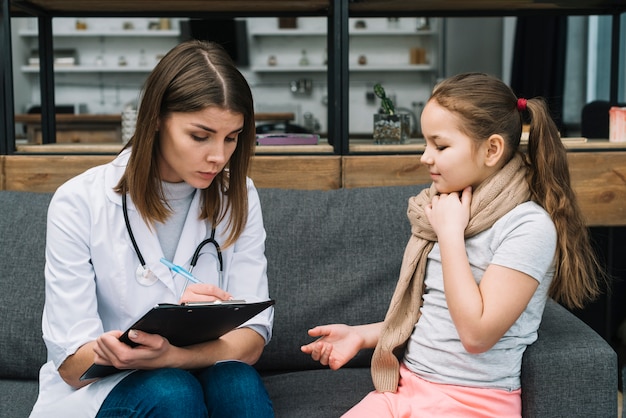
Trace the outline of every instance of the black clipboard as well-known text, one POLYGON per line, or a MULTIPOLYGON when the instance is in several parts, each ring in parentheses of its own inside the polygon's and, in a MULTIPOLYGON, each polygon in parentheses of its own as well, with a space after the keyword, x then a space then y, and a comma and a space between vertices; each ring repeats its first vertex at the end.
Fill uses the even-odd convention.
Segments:
MULTIPOLYGON (((274 299, 261 302, 248 303, 241 301, 229 301, 183 304, 159 304, 150 309, 147 313, 120 336, 119 340, 133 347, 137 345, 128 338, 128 332, 133 329, 163 336, 174 346, 186 346, 216 339, 239 326, 274 304, 274 299)), ((79 379, 86 380, 107 376, 122 371, 112 366, 92 364, 79 379)))

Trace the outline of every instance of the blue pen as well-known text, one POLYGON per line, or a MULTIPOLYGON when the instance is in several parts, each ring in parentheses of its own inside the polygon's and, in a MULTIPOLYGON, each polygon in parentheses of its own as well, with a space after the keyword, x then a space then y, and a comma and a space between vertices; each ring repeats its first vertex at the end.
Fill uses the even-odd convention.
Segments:
POLYGON ((186 278, 188 280, 194 283, 201 283, 198 279, 194 277, 191 273, 182 267, 178 265, 174 264, 168 260, 164 258, 162 258, 159 260, 174 272, 179 274, 186 278))

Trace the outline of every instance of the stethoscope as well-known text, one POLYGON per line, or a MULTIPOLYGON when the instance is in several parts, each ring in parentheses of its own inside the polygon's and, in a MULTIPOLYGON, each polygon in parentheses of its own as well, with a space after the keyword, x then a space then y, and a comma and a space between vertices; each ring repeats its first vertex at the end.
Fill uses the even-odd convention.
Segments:
MULTIPOLYGON (((136 271, 136 277, 138 282, 145 286, 149 286, 155 283, 158 279, 154 274, 147 266, 144 258, 139 248, 132 230, 128 216, 127 201, 126 193, 122 197, 123 213, 127 231, 130 237, 132 245, 140 263, 136 271)), ((191 273, 196 265, 203 247, 208 244, 212 244, 216 249, 218 264, 218 286, 224 290, 223 275, 223 259, 220 245, 215 239, 216 228, 212 227, 211 233, 210 237, 202 241, 197 247, 191 259, 189 271, 191 273)))

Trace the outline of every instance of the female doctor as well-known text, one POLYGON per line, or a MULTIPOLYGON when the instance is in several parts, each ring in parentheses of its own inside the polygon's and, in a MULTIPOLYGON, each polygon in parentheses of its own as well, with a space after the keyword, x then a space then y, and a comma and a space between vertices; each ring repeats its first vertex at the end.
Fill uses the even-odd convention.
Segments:
POLYGON ((56 191, 49 208, 46 253, 46 296, 42 325, 49 360, 40 371, 40 394, 30 417, 227 417, 257 417, 274 416, 271 402, 260 378, 253 366, 272 334, 273 312, 270 308, 217 340, 178 348, 159 335, 132 330, 129 336, 139 346, 132 348, 118 340, 119 335, 156 303, 237 299, 251 302, 269 299, 264 251, 265 233, 258 194, 247 174, 255 143, 253 100, 248 84, 223 49, 216 44, 190 40, 173 48, 158 64, 145 82, 134 136, 122 152, 109 164, 93 168, 67 182, 56 191), (128 370, 97 380, 80 381, 80 376, 93 362, 128 370), (191 271, 202 283, 191 283, 170 271, 161 261, 162 257, 191 271))

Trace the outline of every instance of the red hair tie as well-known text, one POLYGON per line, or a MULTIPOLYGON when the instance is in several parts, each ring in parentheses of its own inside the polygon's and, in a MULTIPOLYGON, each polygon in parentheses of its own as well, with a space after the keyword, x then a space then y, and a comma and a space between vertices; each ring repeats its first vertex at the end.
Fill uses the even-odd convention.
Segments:
POLYGON ((519 98, 517 101, 517 107, 518 111, 522 112, 526 110, 527 106, 527 99, 523 98, 519 98))

